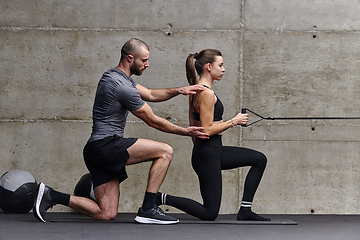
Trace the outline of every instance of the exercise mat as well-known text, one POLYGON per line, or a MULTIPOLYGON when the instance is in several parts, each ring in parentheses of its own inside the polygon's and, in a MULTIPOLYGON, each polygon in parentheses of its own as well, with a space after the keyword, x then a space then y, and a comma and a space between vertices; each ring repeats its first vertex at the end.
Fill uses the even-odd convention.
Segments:
MULTIPOLYGON (((289 219, 280 219, 274 218, 270 221, 238 221, 235 214, 223 214, 219 215, 215 221, 203 221, 186 214, 169 214, 172 216, 180 220, 178 224, 219 224, 242 225, 297 225, 297 223, 289 219)), ((62 222, 66 223, 73 222, 96 223, 135 223, 134 218, 136 217, 136 213, 119 213, 114 220, 110 221, 97 221, 87 216, 74 213, 52 213, 47 215, 47 221, 54 222, 62 222)))

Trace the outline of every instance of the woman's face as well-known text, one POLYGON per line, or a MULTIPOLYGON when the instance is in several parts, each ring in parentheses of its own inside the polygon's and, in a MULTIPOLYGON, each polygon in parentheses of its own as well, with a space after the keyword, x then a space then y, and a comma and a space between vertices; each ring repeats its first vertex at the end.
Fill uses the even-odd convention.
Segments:
POLYGON ((215 60, 211 65, 211 69, 210 73, 213 79, 216 80, 221 80, 222 77, 225 71, 225 69, 223 65, 223 60, 222 56, 215 56, 215 60))

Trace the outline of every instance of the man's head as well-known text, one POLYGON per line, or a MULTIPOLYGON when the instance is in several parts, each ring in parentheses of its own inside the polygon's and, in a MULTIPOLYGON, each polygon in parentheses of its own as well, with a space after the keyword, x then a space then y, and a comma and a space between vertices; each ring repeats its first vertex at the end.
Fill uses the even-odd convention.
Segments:
POLYGON ((142 73, 149 65, 148 61, 149 57, 149 48, 147 44, 141 40, 139 39, 133 38, 126 42, 123 46, 121 50, 121 57, 120 61, 129 63, 130 69, 130 73, 138 76, 142 74, 142 73))

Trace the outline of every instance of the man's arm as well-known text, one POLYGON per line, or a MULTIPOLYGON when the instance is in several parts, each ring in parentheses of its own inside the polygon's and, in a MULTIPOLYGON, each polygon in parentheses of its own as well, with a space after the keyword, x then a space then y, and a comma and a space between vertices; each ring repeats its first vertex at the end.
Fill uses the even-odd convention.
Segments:
POLYGON ((136 87, 138 90, 142 99, 146 101, 153 102, 158 102, 165 101, 180 94, 184 95, 195 94, 196 94, 196 91, 202 91, 206 89, 206 88, 200 85, 194 85, 183 87, 172 88, 162 89, 149 89, 137 83, 136 87))
POLYGON ((187 136, 192 136, 200 138, 207 139, 209 138, 209 134, 202 132, 203 128, 204 127, 194 127, 196 126, 185 128, 181 127, 170 122, 162 118, 155 115, 150 107, 146 102, 144 106, 137 110, 133 111, 131 111, 135 116, 141 119, 150 126, 164 132, 170 133, 187 136))

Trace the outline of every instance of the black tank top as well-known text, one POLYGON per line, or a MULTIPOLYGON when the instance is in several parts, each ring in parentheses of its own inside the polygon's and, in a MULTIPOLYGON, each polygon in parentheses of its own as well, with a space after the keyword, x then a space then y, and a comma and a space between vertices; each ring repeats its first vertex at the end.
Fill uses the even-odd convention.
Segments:
MULTIPOLYGON (((214 116, 213 121, 221 121, 224 109, 223 105, 221 101, 218 96, 214 93, 217 98, 217 100, 214 106, 214 116)), ((192 96, 191 105, 193 110, 192 112, 195 120, 200 121, 200 114, 196 112, 195 108, 193 104, 193 98, 192 96)), ((208 86, 204 85, 203 86, 210 89, 208 86)))

